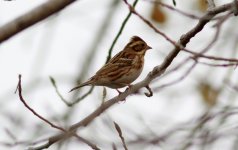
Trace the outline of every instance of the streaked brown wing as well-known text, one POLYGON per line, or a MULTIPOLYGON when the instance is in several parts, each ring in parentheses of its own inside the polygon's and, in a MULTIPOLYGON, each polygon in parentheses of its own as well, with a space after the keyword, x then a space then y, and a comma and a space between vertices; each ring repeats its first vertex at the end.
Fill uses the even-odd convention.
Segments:
POLYGON ((111 64, 124 62, 128 61, 126 62, 131 61, 131 63, 136 56, 133 52, 133 54, 128 52, 125 50, 124 50, 120 52, 113 57, 108 63, 113 63, 111 64))
POLYGON ((133 62, 135 55, 131 55, 131 54, 124 52, 126 51, 121 51, 116 55, 106 64, 100 70, 96 72, 96 76, 98 76, 102 78, 108 78, 112 81, 113 81, 119 78, 128 72, 133 64, 133 62))

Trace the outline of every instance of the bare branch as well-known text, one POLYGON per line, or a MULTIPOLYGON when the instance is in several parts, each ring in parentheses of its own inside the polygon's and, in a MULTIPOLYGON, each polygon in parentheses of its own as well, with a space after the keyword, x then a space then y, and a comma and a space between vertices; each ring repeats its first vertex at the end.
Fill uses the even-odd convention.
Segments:
POLYGON ((122 132, 119 125, 115 122, 114 121, 114 125, 122 142, 123 144, 124 149, 127 150, 128 150, 127 146, 126 145, 125 140, 122 134, 122 132))
POLYGON ((161 35, 176 47, 170 52, 162 63, 161 65, 155 66, 151 72, 149 72, 145 79, 138 83, 125 90, 124 92, 117 96, 105 102, 93 112, 83 119, 70 127, 67 133, 63 133, 53 136, 49 138, 48 146, 49 146, 60 140, 71 137, 80 127, 84 127, 86 126, 108 109, 113 105, 123 100, 127 97, 141 88, 146 86, 150 84, 151 81, 161 76, 167 69, 173 61, 183 47, 185 47, 194 36, 196 36, 213 17, 218 14, 229 10, 233 7, 233 3, 228 3, 210 10, 198 21, 197 25, 185 34, 181 36, 180 40, 177 42, 175 42, 169 38, 163 33, 160 31, 147 20, 136 12, 133 7, 124 0, 124 1, 128 6, 131 12, 133 13, 141 19, 157 33, 161 35))
POLYGON ((238 65, 237 63, 228 63, 220 64, 216 64, 204 62, 198 61, 198 64, 206 65, 212 67, 226 67, 233 66, 237 67, 238 65))
POLYGON ((198 19, 202 18, 198 16, 184 11, 179 9, 167 4, 160 1, 150 0, 146 0, 144 1, 149 1, 149 2, 158 4, 166 8, 176 12, 180 14, 190 18, 193 19, 198 19))
MULTIPOLYGON (((29 110, 36 116, 41 120, 45 122, 51 126, 52 127, 64 132, 65 134, 66 132, 66 136, 62 137, 62 139, 69 137, 67 135, 67 133, 68 131, 61 127, 54 124, 48 120, 43 117, 39 114, 27 104, 22 95, 21 77, 21 76, 20 74, 19 77, 18 75, 19 81, 17 86, 18 94, 19 92, 19 97, 21 101, 28 110, 29 110)), ((72 135, 76 137, 77 137, 78 140, 83 142, 90 146, 92 148, 98 150, 97 146, 93 144, 87 140, 79 136, 74 133, 72 135)), ((33 148, 34 150, 46 148, 50 146, 52 144, 48 144, 50 143, 50 139, 49 142, 45 144, 42 147, 42 145, 37 148, 33 148)))
POLYGON ((10 138, 14 141, 18 141, 17 140, 16 136, 11 132, 13 131, 8 130, 10 129, 5 128, 5 131, 10 138))
POLYGON ((69 106, 69 104, 65 98, 61 95, 56 84, 56 82, 54 78, 50 76, 51 77, 49 77, 52 84, 55 89, 55 90, 57 94, 64 103, 68 106, 69 106))
POLYGON ((195 57, 199 57, 213 60, 219 61, 223 61, 234 62, 238 63, 238 59, 232 58, 226 58, 213 56, 209 56, 204 54, 195 52, 185 49, 182 50, 191 54, 195 55, 195 57))
POLYGON ((36 116, 41 120, 45 122, 51 126, 52 127, 62 131, 64 131, 66 130, 52 123, 48 120, 43 117, 39 114, 27 104, 22 95, 21 79, 21 75, 20 75, 18 76, 19 80, 17 87, 18 92, 19 96, 19 97, 21 101, 28 110, 29 110, 36 116))
POLYGON ((70 107, 77 103, 81 100, 88 96, 93 91, 94 87, 95 86, 91 86, 90 90, 86 93, 80 97, 78 98, 73 102, 68 102, 62 95, 59 91, 57 86, 56 83, 56 82, 53 77, 50 77, 50 80, 53 86, 54 87, 57 94, 60 98, 66 105, 70 107))
POLYGON ((167 83, 155 88, 154 90, 158 91, 159 90, 164 89, 164 88, 175 84, 181 81, 187 77, 192 71, 195 67, 197 63, 198 62, 193 62, 193 63, 186 71, 182 76, 175 80, 168 83, 167 83))
POLYGON ((159 34, 172 44, 178 47, 182 47, 183 46, 178 44, 180 43, 177 43, 170 38, 163 32, 157 29, 150 21, 146 19, 142 16, 135 10, 133 6, 130 5, 127 1, 128 0, 124 0, 125 4, 128 6, 130 11, 137 16, 149 26, 157 33, 159 34))
POLYGON ((63 9, 70 4, 76 1, 74 0, 50 0, 39 6, 35 8, 23 15, 6 24, 1 27, 0 28, 0 43, 1 43, 7 40, 13 36, 14 35, 35 24, 40 21, 63 9))

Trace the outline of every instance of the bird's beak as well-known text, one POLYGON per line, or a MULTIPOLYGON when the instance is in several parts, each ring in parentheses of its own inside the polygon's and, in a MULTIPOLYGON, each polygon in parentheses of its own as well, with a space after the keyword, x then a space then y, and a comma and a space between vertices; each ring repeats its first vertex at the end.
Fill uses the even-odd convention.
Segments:
POLYGON ((148 50, 153 48, 147 45, 147 48, 146 49, 148 50))

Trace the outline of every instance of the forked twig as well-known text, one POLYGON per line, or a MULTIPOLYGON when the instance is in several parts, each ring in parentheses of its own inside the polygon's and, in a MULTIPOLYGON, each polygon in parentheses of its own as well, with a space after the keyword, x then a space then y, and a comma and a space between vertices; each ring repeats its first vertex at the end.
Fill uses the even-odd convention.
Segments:
MULTIPOLYGON (((69 136, 68 135, 67 133, 69 132, 71 133, 70 131, 66 130, 63 128, 54 124, 39 114, 27 104, 22 95, 21 76, 22 77, 20 73, 18 77, 19 81, 17 85, 16 91, 15 92, 19 91, 18 92, 18 94, 21 101, 28 110, 29 110, 36 116, 41 120, 43 121, 52 127, 57 129, 65 133, 65 135, 61 137, 63 139, 69 136)), ((78 140, 85 143, 93 149, 95 150, 99 150, 99 148, 94 144, 93 144, 89 141, 79 136, 74 132, 74 133, 70 134, 74 136, 78 139, 78 140)), ((49 138, 49 141, 45 144, 38 147, 33 148, 29 148, 35 150, 47 148, 51 145, 51 141, 49 138)))
POLYGON ((70 102, 68 102, 61 94, 58 89, 56 82, 53 77, 50 77, 50 80, 53 86, 54 87, 57 94, 60 98, 66 105, 70 107, 77 103, 81 100, 82 100, 90 94, 91 94, 92 90, 93 92, 94 86, 91 86, 91 87, 88 92, 87 92, 83 95, 75 100, 76 101, 70 102))
POLYGON ((65 131, 65 129, 63 129, 63 128, 56 125, 51 122, 43 117, 39 114, 27 104, 22 95, 22 90, 21 81, 21 77, 22 77, 20 73, 18 77, 19 81, 17 85, 17 88, 15 92, 19 91, 18 92, 18 94, 21 101, 28 110, 29 110, 36 116, 41 120, 43 121, 52 127, 58 129, 62 131, 65 131))
POLYGON ((135 14, 154 30, 155 32, 160 34, 161 35, 171 43, 175 46, 160 65, 155 66, 151 72, 149 72, 145 79, 140 82, 137 83, 130 88, 126 90, 119 95, 105 102, 101 105, 94 111, 86 116, 85 118, 78 122, 73 125, 71 125, 69 129, 70 133, 63 133, 55 135, 49 138, 49 142, 48 146, 49 146, 60 140, 73 136, 77 129, 81 127, 85 127, 86 126, 94 120, 113 105, 118 103, 120 101, 133 93, 135 93, 139 89, 148 85, 153 80, 159 77, 164 73, 174 60, 182 48, 186 46, 193 37, 197 35, 212 18, 218 14, 229 10, 232 8, 233 3, 228 3, 210 10, 202 17, 201 18, 195 26, 185 34, 181 36, 180 40, 177 42, 175 42, 169 38, 161 32, 147 20, 137 13, 135 13, 135 11, 132 6, 128 4, 126 0, 124 0, 129 7, 131 12, 135 14))

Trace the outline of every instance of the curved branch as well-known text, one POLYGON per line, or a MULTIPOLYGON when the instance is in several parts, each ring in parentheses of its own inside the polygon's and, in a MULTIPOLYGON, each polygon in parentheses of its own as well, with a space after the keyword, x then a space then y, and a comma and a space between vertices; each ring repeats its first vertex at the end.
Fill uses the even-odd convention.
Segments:
MULTIPOLYGON (((64 139, 68 137, 67 134, 67 130, 66 130, 63 128, 53 123, 38 113, 32 108, 27 104, 22 95, 21 77, 21 76, 20 74, 18 77, 19 79, 17 87, 15 93, 18 91, 19 98, 26 108, 31 112, 37 117, 41 120, 43 121, 52 127, 61 131, 65 133, 65 137, 62 137, 62 139, 64 139)), ((84 138, 79 136, 75 133, 72 133, 71 136, 75 136, 78 140, 85 143, 93 149, 98 150, 100 149, 94 144, 84 138)), ((51 145, 49 142, 45 144, 35 148, 32 148, 35 150, 47 148, 51 145)))
POLYGON ((0 27, 0 43, 1 43, 7 40, 18 33, 44 19, 61 10, 70 4, 76 1, 74 0, 50 0, 43 4, 22 15, 8 23, 0 27))
MULTIPOLYGON (((180 40, 176 43, 175 42, 175 47, 168 55, 162 63, 161 65, 155 66, 151 72, 149 72, 145 79, 138 83, 125 90, 124 92, 117 96, 105 102, 93 112, 83 119, 70 127, 67 133, 62 133, 51 137, 48 142, 48 146, 49 146, 60 140, 64 139, 65 137, 69 137, 73 136, 76 131, 81 127, 85 127, 86 126, 105 111, 115 104, 126 99, 128 96, 137 91, 141 88, 146 86, 150 84, 150 82, 156 78, 160 77, 167 69, 173 61, 180 51, 182 49, 177 45, 182 45, 184 48, 188 42, 198 33, 202 30, 207 23, 216 15, 223 12, 230 10, 232 7, 233 3, 229 3, 224 5, 223 5, 210 10, 198 21, 197 25, 185 34, 181 36, 180 40)), ((141 16, 140 18, 154 30, 159 34, 162 32, 157 32, 158 31, 151 23, 146 20, 141 16)), ((131 10, 133 7, 124 0, 129 7, 133 14, 136 10, 131 10)), ((136 13, 137 17, 139 13, 136 13)))

